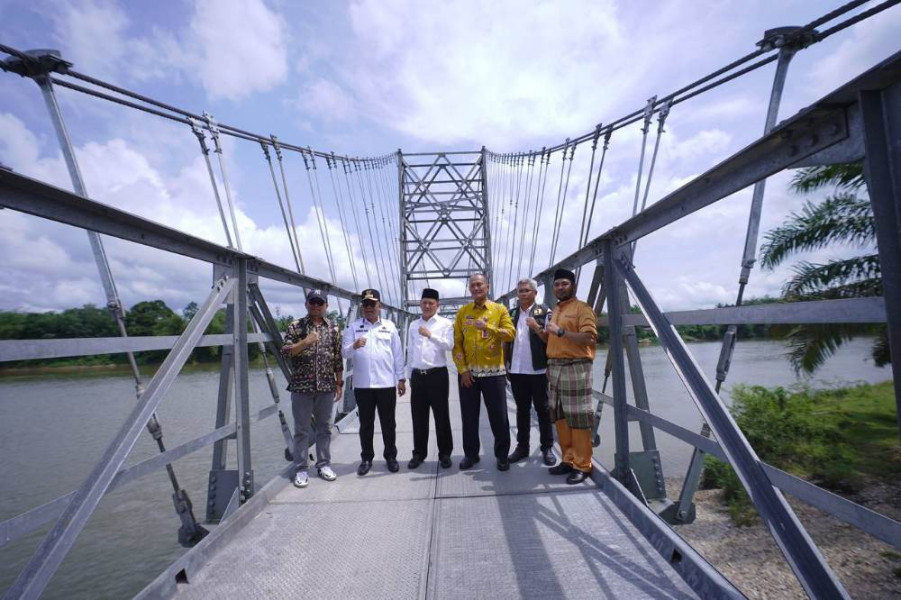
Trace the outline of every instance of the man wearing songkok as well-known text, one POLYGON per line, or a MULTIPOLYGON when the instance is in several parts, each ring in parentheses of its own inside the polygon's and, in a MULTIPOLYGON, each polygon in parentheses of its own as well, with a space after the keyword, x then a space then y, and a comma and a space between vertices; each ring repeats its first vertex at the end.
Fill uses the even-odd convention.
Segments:
POLYGON ((326 481, 333 481, 337 478, 330 465, 330 445, 333 423, 333 404, 341 397, 343 382, 343 360, 341 354, 341 339, 338 327, 324 316, 327 310, 327 297, 320 289, 313 289, 308 292, 306 302, 307 316, 289 324, 281 351, 288 361, 291 373, 288 389, 291 393, 294 422, 294 440, 293 455, 296 471, 293 482, 296 487, 303 488, 308 485, 308 453, 310 442, 311 417, 315 418, 316 426, 315 440, 317 460, 315 465, 319 476, 326 481))
POLYGON ((450 468, 453 444, 448 405, 449 385, 447 362, 447 352, 453 348, 453 325, 450 320, 437 314, 439 306, 439 293, 433 289, 427 288, 422 291, 420 306, 423 317, 411 323, 407 332, 407 345, 408 359, 407 372, 411 386, 411 408, 414 444, 412 456, 408 464, 408 469, 417 469, 427 457, 429 433, 429 410, 433 414, 437 438, 439 464, 444 468, 450 468))
POLYGON ((454 359, 459 375, 459 389, 463 434, 464 457, 459 464, 461 471, 470 468, 480 460, 479 416, 481 396, 484 400, 494 441, 494 453, 499 471, 507 471, 509 467, 510 434, 506 402, 506 372, 503 359, 502 344, 513 340, 515 331, 507 309, 502 305, 488 300, 490 285, 486 275, 477 274, 470 277, 469 288, 473 302, 462 307, 457 314, 454 325, 454 359))
POLYGON ((547 364, 546 347, 548 336, 544 328, 549 311, 548 306, 535 302, 537 294, 537 282, 529 278, 522 278, 517 285, 518 304, 509 312, 515 327, 515 339, 510 343, 504 345, 507 371, 516 405, 517 437, 517 446, 508 459, 512 464, 530 455, 531 414, 533 405, 538 418, 540 448, 543 461, 546 465, 555 465, 556 459, 552 451, 554 440, 553 429, 548 408, 546 368, 547 364))
POLYGON ((362 307, 363 317, 351 323, 343 332, 342 351, 344 357, 353 360, 353 379, 354 394, 359 410, 361 453, 361 462, 357 470, 359 476, 366 475, 371 468, 374 455, 373 441, 375 417, 377 411, 384 445, 384 456, 389 471, 396 472, 400 469, 397 460, 395 415, 397 394, 404 395, 406 388, 403 350, 397 329, 392 321, 380 317, 380 292, 374 289, 365 289, 362 293, 362 307))
POLYGON ((555 424, 562 455, 561 463, 549 469, 551 475, 568 475, 566 482, 574 485, 587 478, 591 470, 592 447, 591 442, 591 432, 594 416, 592 404, 592 370, 597 336, 596 315, 589 305, 575 298, 575 273, 559 268, 554 275, 553 291, 558 303, 554 308, 546 328, 548 335, 547 353, 548 359, 547 371, 550 395, 549 408, 555 424))

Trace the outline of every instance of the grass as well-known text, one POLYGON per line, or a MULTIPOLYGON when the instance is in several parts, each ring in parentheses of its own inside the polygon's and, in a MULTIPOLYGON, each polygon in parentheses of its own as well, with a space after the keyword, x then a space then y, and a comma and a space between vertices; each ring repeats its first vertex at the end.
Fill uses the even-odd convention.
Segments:
MULTIPOLYGON (((868 384, 829 390, 767 388, 756 386, 736 386, 733 390, 733 417, 763 461, 840 494, 854 494, 869 480, 896 481, 901 472, 898 425, 893 386, 890 381, 875 385, 868 384)), ((734 522, 739 525, 748 525, 756 521, 756 511, 731 467, 715 458, 707 457, 703 486, 709 488, 722 488, 734 522)))

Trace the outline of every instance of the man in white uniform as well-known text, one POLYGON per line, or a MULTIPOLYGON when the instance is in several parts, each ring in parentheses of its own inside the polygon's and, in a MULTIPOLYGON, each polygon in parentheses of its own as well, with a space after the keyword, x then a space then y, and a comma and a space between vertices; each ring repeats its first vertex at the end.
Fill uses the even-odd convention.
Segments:
POLYGON ((412 457, 408 464, 408 469, 415 469, 420 466, 427 456, 429 433, 429 409, 433 413, 437 437, 439 463, 443 469, 450 468, 453 444, 448 405, 449 383, 446 353, 453 348, 453 325, 450 320, 436 314, 439 307, 439 294, 435 289, 425 288, 422 293, 420 305, 423 317, 410 324, 407 334, 408 364, 407 372, 410 377, 411 389, 411 405, 414 445, 412 457))
POLYGON ((375 415, 378 411, 384 446, 384 456, 389 472, 399 471, 395 441, 395 415, 397 394, 403 395, 406 390, 403 349, 395 324, 389 320, 380 318, 380 292, 374 289, 365 289, 362 293, 362 311, 364 316, 350 324, 342 334, 342 353, 344 357, 353 360, 353 384, 356 401, 359 409, 361 452, 361 462, 356 473, 362 477, 371 469, 374 456, 373 442, 375 415))

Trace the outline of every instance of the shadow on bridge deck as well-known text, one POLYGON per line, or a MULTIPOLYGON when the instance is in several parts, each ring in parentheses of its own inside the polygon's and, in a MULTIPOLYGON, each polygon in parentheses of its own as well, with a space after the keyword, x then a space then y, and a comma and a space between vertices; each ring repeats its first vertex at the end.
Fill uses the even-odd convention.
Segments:
MULTIPOLYGON (((508 472, 499 472, 491 455, 492 441, 486 415, 482 415, 482 461, 469 471, 459 471, 461 435, 456 386, 451 384, 451 413, 455 443, 454 466, 448 470, 439 469, 434 431, 430 435, 429 460, 412 472, 405 467, 413 445, 408 396, 399 400, 397 411, 397 441, 401 472, 389 473, 383 460, 376 460, 369 475, 358 478, 359 444, 355 428, 334 437, 331 459, 339 480, 330 483, 314 477, 306 489, 285 487, 191 576, 190 582, 177 585, 176 598, 240 597, 255 598, 519 598, 695 598, 693 592, 591 480, 575 486, 566 485, 561 477, 549 476, 536 451, 525 461, 512 465, 508 472)), ((376 453, 381 452, 380 429, 376 426, 376 453)), ((533 450, 538 445, 537 427, 532 432, 533 450)), ((511 401, 510 422, 516 423, 511 401)))

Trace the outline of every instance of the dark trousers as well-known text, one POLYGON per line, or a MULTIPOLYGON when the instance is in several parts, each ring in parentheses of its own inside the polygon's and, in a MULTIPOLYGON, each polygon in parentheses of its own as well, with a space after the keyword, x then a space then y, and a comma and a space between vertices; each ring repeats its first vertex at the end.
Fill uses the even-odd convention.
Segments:
POLYGON ((448 396, 449 392, 449 380, 447 367, 430 369, 427 373, 423 374, 414 369, 411 376, 411 409, 414 441, 413 454, 423 460, 427 457, 429 433, 429 409, 433 413, 436 431, 439 457, 450 457, 453 449, 452 435, 449 414, 448 396))
POLYGON ((396 400, 396 388, 356 388, 354 391, 359 411, 360 429, 359 433, 361 446, 361 459, 365 461, 372 461, 374 457, 373 441, 375 417, 377 410, 382 432, 382 437, 384 445, 384 451, 383 455, 386 460, 396 458, 397 452, 395 441, 396 437, 396 423, 395 418, 396 400))
POLYGON ((479 428, 480 396, 483 396, 494 440, 494 453, 496 458, 507 458, 510 446, 510 434, 506 403, 506 379, 503 375, 473 378, 474 384, 468 388, 459 383, 459 388, 463 435, 463 448, 465 456, 476 459, 479 455, 480 447, 479 428))
POLYGON ((554 442, 553 428, 548 407, 548 382, 546 374, 509 374, 511 386, 517 409, 516 413, 517 429, 517 446, 522 447, 528 450, 530 445, 531 411, 533 405, 537 414, 540 438, 540 447, 542 451, 551 449, 554 442))

